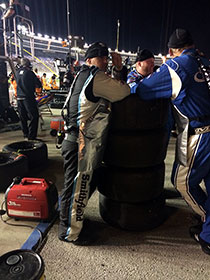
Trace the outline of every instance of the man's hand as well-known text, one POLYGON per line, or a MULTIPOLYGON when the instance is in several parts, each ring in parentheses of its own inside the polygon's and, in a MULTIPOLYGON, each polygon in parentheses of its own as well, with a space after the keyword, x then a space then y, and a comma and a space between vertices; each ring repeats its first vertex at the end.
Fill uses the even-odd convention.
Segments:
POLYGON ((112 63, 114 67, 115 65, 115 69, 118 71, 122 70, 123 65, 122 64, 122 60, 121 55, 115 52, 113 52, 111 53, 112 59, 112 63))

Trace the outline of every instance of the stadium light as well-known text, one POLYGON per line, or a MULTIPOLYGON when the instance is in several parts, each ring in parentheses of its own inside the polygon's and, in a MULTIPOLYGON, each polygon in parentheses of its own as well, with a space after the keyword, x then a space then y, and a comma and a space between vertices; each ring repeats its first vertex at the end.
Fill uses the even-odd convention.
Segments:
POLYGON ((44 38, 49 39, 49 35, 44 35, 44 38))
POLYGON ((56 40, 56 39, 53 35, 51 38, 52 40, 56 40))
POLYGON ((40 33, 37 34, 38 37, 42 37, 42 34, 40 33))
POLYGON ((18 24, 17 27, 18 31, 20 31, 25 35, 28 31, 26 26, 24 25, 18 24))

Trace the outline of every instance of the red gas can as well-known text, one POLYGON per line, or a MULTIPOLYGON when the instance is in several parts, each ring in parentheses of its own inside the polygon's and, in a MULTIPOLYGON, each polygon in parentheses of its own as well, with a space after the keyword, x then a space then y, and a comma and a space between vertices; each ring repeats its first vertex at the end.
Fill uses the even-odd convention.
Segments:
POLYGON ((56 118, 52 118, 50 123, 50 127, 51 129, 50 133, 52 136, 56 136, 58 131, 64 131, 64 121, 62 117, 54 117, 56 118))
POLYGON ((8 217, 21 218, 25 218, 45 220, 51 219, 56 213, 58 205, 58 193, 56 188, 53 183, 40 178, 24 178, 18 183, 13 183, 7 190, 5 194, 6 209, 8 217))

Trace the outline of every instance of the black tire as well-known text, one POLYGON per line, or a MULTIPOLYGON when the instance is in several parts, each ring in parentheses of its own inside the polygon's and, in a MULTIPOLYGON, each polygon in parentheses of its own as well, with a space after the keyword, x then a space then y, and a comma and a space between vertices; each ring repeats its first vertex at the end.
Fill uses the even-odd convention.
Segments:
POLYGON ((118 131, 135 131, 148 130, 165 127, 168 119, 168 114, 169 100, 165 99, 161 99, 149 101, 144 101, 140 99, 138 95, 131 95, 121 101, 113 103, 112 107, 112 111, 111 130, 115 132, 118 131))
POLYGON ((4 146, 2 150, 4 151, 11 152, 18 152, 27 156, 28 160, 29 168, 32 168, 42 166, 46 164, 48 160, 48 156, 47 145, 40 141, 30 140, 28 141, 23 141, 11 143, 7 145, 4 146))
POLYGON ((116 201, 123 202, 134 203, 138 203, 148 201, 156 198, 160 196, 163 192, 164 184, 165 168, 165 164, 163 162, 161 165, 149 168, 143 169, 133 169, 113 168, 107 167, 103 168, 103 175, 101 171, 101 179, 98 188, 99 192, 109 198, 116 201))
POLYGON ((12 152, 0 152, 0 191, 5 191, 7 188, 12 182, 14 177, 23 177, 27 175, 28 171, 28 160, 26 156, 18 153, 12 152))
POLYGON ((128 204, 130 203, 121 203, 110 199, 106 197, 99 193, 99 206, 100 214, 104 221, 113 226, 119 227, 123 229, 130 230, 135 230, 142 231, 151 229, 156 227, 160 225, 164 222, 167 217, 165 206, 165 200, 163 195, 162 195, 155 199, 144 203, 128 204))
POLYGON ((155 131, 147 131, 136 133, 113 134, 109 134, 107 141, 107 144, 104 156, 104 160, 107 165, 128 168, 141 168, 145 167, 154 166, 162 163, 165 158, 166 154, 168 139, 168 134, 166 130, 162 129, 155 131))
POLYGON ((55 129, 51 129, 50 134, 51 136, 55 137, 57 134, 57 130, 55 129))
POLYGON ((9 106, 9 107, 5 109, 5 113, 3 114, 5 114, 5 118, 11 123, 18 123, 20 121, 19 117, 17 113, 13 107, 9 106))

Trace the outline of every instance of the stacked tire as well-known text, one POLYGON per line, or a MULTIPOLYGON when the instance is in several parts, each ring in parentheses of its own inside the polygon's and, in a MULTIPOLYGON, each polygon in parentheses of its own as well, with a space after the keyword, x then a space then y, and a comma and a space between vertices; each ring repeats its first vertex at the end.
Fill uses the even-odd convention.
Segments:
POLYGON ((8 152, 16 152, 20 153, 24 155, 28 158, 29 169, 42 167, 47 164, 48 158, 48 154, 47 145, 41 141, 33 140, 29 140, 27 141, 23 141, 15 142, 5 145, 2 149, 3 151, 8 152))
POLYGON ((41 141, 33 140, 27 141, 22 141, 10 143, 6 145, 2 148, 2 152, 0 152, 0 192, 5 191, 12 182, 15 177, 19 177, 21 178, 28 175, 28 171, 39 168, 43 168, 47 165, 48 159, 48 154, 47 145, 41 141))
POLYGON ((21 154, 14 152, 0 152, 0 192, 5 191, 13 181, 14 178, 18 176, 18 177, 22 177, 27 175, 28 171, 28 161, 27 157, 21 154))
POLYGON ((119 102, 114 103, 112 107, 112 119, 104 157, 103 178, 99 185, 99 203, 100 213, 103 219, 110 224, 116 226, 129 230, 145 230, 153 228, 161 224, 165 219, 165 200, 163 192, 164 188, 164 183, 165 167, 164 160, 166 155, 168 139, 168 132, 166 129, 169 101, 165 99, 161 99, 152 101, 142 101, 138 96, 133 95, 119 102))

